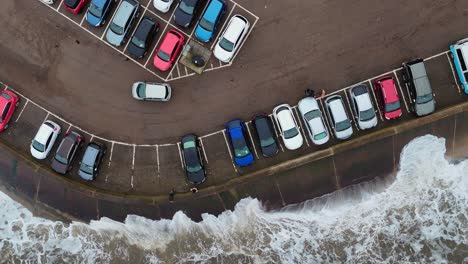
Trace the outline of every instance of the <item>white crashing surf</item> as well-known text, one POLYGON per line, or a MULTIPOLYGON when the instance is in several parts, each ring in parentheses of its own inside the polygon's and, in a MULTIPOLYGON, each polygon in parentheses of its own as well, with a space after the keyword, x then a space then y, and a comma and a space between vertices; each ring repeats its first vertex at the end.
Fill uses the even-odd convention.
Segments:
POLYGON ((0 262, 66 263, 247 263, 342 263, 406 263, 410 262, 443 263, 468 263, 468 160, 453 165, 445 159, 445 140, 431 135, 413 139, 404 149, 401 155, 400 171, 391 182, 375 182, 347 188, 326 196, 287 207, 277 212, 266 212, 258 200, 250 198, 241 200, 233 211, 227 211, 217 217, 207 214, 203 215, 203 221, 195 223, 180 211, 170 220, 153 221, 142 217, 130 215, 123 224, 106 218, 86 224, 76 223, 67 226, 61 223, 35 217, 27 210, 0 192, 0 200, 0 262))

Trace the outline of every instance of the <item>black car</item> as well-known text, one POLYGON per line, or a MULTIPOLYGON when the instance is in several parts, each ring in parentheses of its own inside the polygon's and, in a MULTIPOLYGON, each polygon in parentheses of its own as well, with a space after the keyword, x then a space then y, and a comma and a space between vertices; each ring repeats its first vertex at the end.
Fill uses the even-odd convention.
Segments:
POLYGON ((196 135, 190 134, 182 137, 181 144, 182 142, 182 151, 185 167, 185 171, 189 182, 195 184, 199 184, 205 181, 206 173, 204 167, 203 161, 200 154, 200 148, 198 144, 198 139, 196 135))
POLYGON ((261 150, 263 156, 267 157, 271 157, 277 154, 279 150, 275 137, 273 125, 271 119, 266 115, 263 114, 255 116, 252 122, 253 126, 255 129, 258 141, 260 142, 260 146, 261 150))
POLYGON ((174 22, 178 25, 182 27, 187 28, 191 26, 194 20, 195 16, 198 12, 200 6, 201 0, 180 0, 179 4, 174 14, 174 22))
POLYGON ((148 17, 143 17, 135 32, 132 37, 128 47, 128 52, 133 56, 137 58, 143 58, 145 55, 149 46, 156 32, 157 33, 159 29, 159 24, 148 17))
POLYGON ((67 132, 66 136, 62 140, 53 158, 51 167, 57 172, 63 174, 67 173, 71 168, 71 164, 75 157, 77 152, 83 141, 83 137, 75 132, 67 132))
POLYGON ((93 180, 97 176, 99 168, 103 158, 106 153, 107 149, 106 145, 98 142, 90 142, 87 147, 83 156, 78 173, 81 178, 88 181, 93 180))

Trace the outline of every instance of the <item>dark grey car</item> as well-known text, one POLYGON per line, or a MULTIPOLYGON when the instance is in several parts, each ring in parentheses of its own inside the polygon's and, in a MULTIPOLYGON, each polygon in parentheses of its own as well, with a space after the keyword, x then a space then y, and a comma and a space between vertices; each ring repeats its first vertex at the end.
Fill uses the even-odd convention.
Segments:
POLYGON ((435 101, 433 96, 433 92, 431 86, 426 70, 423 59, 417 59, 404 63, 403 64, 403 76, 406 87, 407 87, 413 104, 412 109, 416 114, 418 116, 424 116, 433 113, 435 109, 435 101))
POLYGON ((94 180, 98 173, 99 167, 106 152, 107 148, 104 144, 97 142, 90 142, 87 147, 83 156, 78 173, 81 178, 88 181, 94 180))

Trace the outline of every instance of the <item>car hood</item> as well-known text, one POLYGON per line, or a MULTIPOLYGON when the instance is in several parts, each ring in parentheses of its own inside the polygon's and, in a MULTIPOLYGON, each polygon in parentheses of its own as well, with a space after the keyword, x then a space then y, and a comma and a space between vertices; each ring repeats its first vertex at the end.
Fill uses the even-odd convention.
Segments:
POLYGON ((124 38, 124 34, 120 35, 118 35, 115 33, 109 28, 106 35, 106 39, 107 39, 109 43, 115 46, 119 46, 121 45, 124 38))
POLYGON ((87 12, 86 15, 86 19, 89 24, 96 27, 101 25, 100 24, 102 23, 102 19, 99 17, 97 17, 93 15, 89 12, 87 12))
POLYGON ((262 151, 263 155, 269 157, 274 156, 277 152, 278 154, 278 148, 276 142, 268 146, 264 147, 262 147, 262 151))
POLYGON ((166 12, 169 11, 171 5, 173 1, 166 2, 160 1, 154 1, 154 4, 155 8, 162 12, 166 12))
POLYGON ((394 119, 402 115, 402 111, 403 110, 400 109, 390 112, 385 113, 385 118, 388 119, 394 119))
POLYGON ((45 152, 40 152, 38 151, 33 147, 31 145, 30 149, 31 153, 34 158, 39 159, 41 160, 46 158, 48 153, 47 151, 45 152))
POLYGON ((190 15, 184 12, 178 8, 177 9, 174 15, 174 20, 176 23, 177 24, 183 27, 187 27, 188 25, 191 21, 193 17, 193 15, 190 15))
POLYGON ((145 53, 145 49, 138 47, 131 42, 129 42, 127 50, 128 48, 129 53, 138 58, 142 58, 143 57, 145 53))
POLYGON ((209 42, 211 40, 212 36, 213 35, 211 31, 208 31, 199 25, 198 25, 195 31, 195 36, 200 40, 204 42, 209 42))
POLYGON ((362 130, 367 129, 368 129, 372 128, 376 126, 378 122, 377 116, 375 115, 371 120, 365 121, 360 121, 358 122, 359 126, 362 130))
POLYGON ((284 145, 285 143, 286 148, 290 150, 294 150, 299 148, 302 146, 303 142, 303 138, 299 130, 298 133, 295 137, 287 139, 283 137, 284 145))
POLYGON ((252 153, 249 153, 249 154, 241 158, 235 158, 236 162, 236 164, 240 166, 240 167, 244 167, 248 166, 252 164, 254 159, 252 153))
POLYGON ((79 171, 78 173, 81 178, 88 181, 93 180, 93 175, 91 174, 86 173, 80 170, 79 171))
POLYGON ((218 42, 215 47, 214 52, 213 52, 216 58, 223 62, 227 63, 231 60, 232 56, 233 53, 225 50, 219 46, 219 42, 218 42))
POLYGON ((342 131, 336 131, 335 133, 337 138, 342 140, 345 139, 346 139, 352 136, 353 132, 352 126, 347 129, 342 131))
POLYGON ((162 71, 166 71, 170 69, 171 63, 169 62, 167 62, 161 59, 156 55, 154 58, 154 63, 155 67, 157 64, 157 68, 161 70, 162 71))
POLYGON ((63 164, 59 162, 54 158, 52 161, 51 167, 57 172, 62 174, 66 173, 67 169, 68 166, 65 164, 63 164))
POLYGON ((205 179, 205 173, 203 169, 202 169, 197 172, 193 173, 191 173, 187 172, 187 177, 190 182, 194 184, 198 184, 202 183, 205 179))
POLYGON ((424 104, 416 104, 415 108, 417 116, 422 116, 430 114, 434 112, 435 108, 435 104, 434 100, 432 100, 424 104))

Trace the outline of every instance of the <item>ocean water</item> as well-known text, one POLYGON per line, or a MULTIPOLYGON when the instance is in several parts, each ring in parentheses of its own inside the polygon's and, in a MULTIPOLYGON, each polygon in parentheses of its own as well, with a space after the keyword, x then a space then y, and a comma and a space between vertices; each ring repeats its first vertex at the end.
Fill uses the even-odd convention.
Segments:
POLYGON ((218 216, 205 214, 201 222, 195 223, 180 211, 170 220, 155 221, 130 214, 123 224, 106 218, 86 224, 80 223, 66 224, 35 217, 23 207, 0 192, 0 263, 7 263, 468 263, 468 161, 452 163, 445 158, 445 139, 428 135, 413 140, 402 150, 400 169, 397 175, 381 180, 344 189, 329 195, 275 211, 265 211, 261 202, 254 198, 247 198, 240 201, 233 211, 227 211, 218 216))

